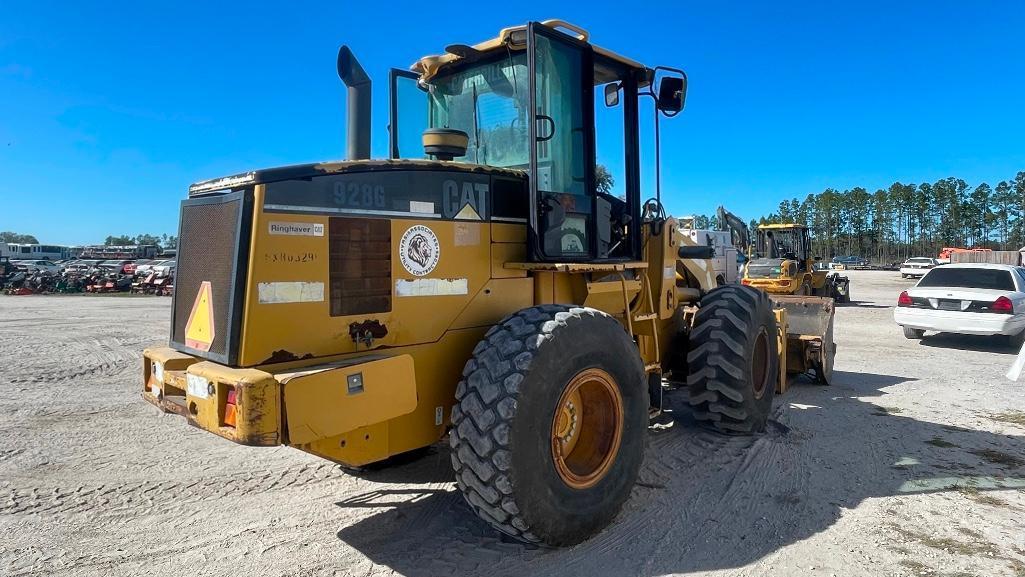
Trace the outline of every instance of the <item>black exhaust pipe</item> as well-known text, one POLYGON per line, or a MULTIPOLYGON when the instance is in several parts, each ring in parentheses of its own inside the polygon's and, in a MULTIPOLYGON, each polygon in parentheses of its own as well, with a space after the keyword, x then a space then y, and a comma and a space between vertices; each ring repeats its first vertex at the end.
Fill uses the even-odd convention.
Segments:
POLYGON ((338 76, 347 87, 347 159, 352 160, 369 159, 371 155, 371 80, 351 51, 347 46, 343 45, 339 50, 337 60, 337 68, 338 76))

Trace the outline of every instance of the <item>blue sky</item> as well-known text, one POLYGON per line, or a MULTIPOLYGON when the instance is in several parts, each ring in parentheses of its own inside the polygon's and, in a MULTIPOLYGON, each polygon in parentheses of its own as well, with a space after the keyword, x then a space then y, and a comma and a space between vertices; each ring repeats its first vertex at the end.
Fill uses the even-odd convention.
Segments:
MULTIPOLYGON (((374 156, 386 156, 387 69, 406 67, 421 55, 439 53, 447 43, 473 43, 495 35, 500 28, 534 19, 563 18, 589 29, 593 41, 645 63, 686 68, 691 84, 685 113, 663 124, 663 192, 672 214, 711 213, 720 202, 748 220, 773 210, 780 200, 832 188, 883 187, 896 180, 918 182, 956 175, 974 184, 1009 179, 1025 164, 1025 2, 684 2, 651 4, 557 2, 550 1, 507 5, 443 3, 429 10, 424 2, 224 3, 199 2, 98 4, 7 1, 0 19, 0 229, 35 234, 43 243, 99 243, 107 234, 175 233, 179 202, 190 182, 261 167, 340 158, 344 155, 344 91, 333 69, 338 45, 349 43, 374 80, 374 156)), ((645 154, 645 173, 651 175, 650 154, 645 154)))

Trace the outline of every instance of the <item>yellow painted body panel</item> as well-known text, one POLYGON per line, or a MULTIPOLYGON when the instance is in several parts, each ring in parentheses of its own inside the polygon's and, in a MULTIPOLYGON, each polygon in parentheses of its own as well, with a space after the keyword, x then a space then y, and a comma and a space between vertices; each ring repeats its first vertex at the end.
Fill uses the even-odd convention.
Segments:
POLYGON ((787 361, 788 357, 787 347, 788 343, 787 334, 787 311, 783 308, 774 308, 773 311, 776 319, 777 329, 777 339, 778 353, 780 361, 778 365, 779 372, 776 391, 777 394, 785 393, 789 386, 789 382, 787 369, 789 365, 787 361))
POLYGON ((186 380, 184 403, 185 415, 191 424, 242 444, 265 446, 273 446, 281 443, 281 412, 279 383, 269 373, 255 369, 234 369, 210 362, 202 361, 190 365, 183 374, 173 375, 165 371, 165 382, 169 379, 186 380), (236 427, 226 426, 225 415, 228 392, 233 387, 236 393, 237 406, 236 427))
POLYGON ((276 375, 283 388, 288 437, 290 444, 303 444, 395 418, 413 411, 417 405, 417 385, 414 373, 414 364, 411 355, 399 355, 351 365, 328 365, 289 374, 276 375))
MULTIPOLYGON (((349 324, 375 319, 387 327, 388 335, 375 341, 372 348, 400 346, 437 341, 453 324, 474 297, 478 296, 491 279, 490 225, 480 222, 441 221, 434 219, 390 219, 392 249, 391 276, 393 283, 419 280, 404 269, 394 249, 405 232, 414 225, 425 225, 435 233, 440 244, 440 256, 436 267, 428 276, 435 279, 465 279, 468 294, 406 297, 393 295, 390 312, 332 317, 330 313, 329 232, 322 236, 270 235, 269 222, 299 222, 321 224, 329 231, 329 218, 323 215, 266 213, 262 209, 262 186, 257 186, 250 260, 250 270, 244 314, 245 324, 241 345, 240 365, 255 366, 268 362, 280 350, 290 358, 323 357, 367 350, 364 345, 353 342, 349 335, 349 324), (321 283, 324 298, 314 302, 265 303, 258 298, 261 284, 290 282, 321 283)), ((505 312, 496 310, 491 318, 501 318, 505 312)))
MULTIPOLYGON (((760 289, 772 294, 793 295, 799 292, 805 282, 814 289, 821 289, 826 281, 827 271, 803 271, 798 267, 798 273, 794 276, 784 275, 778 278, 752 278, 745 276, 743 280, 744 284, 760 289)), ((783 261, 782 267, 785 271, 789 263, 794 263, 800 268, 800 263, 792 260, 783 261)), ((809 268, 812 264, 806 263, 809 268)))
POLYGON ((414 366, 418 401, 414 411, 385 421, 308 443, 293 445, 303 450, 334 461, 351 465, 361 465, 381 460, 393 455, 430 445, 442 437, 449 422, 452 407, 455 403, 455 389, 466 361, 486 329, 449 330, 438 342, 401 348, 401 352, 412 357, 414 366))

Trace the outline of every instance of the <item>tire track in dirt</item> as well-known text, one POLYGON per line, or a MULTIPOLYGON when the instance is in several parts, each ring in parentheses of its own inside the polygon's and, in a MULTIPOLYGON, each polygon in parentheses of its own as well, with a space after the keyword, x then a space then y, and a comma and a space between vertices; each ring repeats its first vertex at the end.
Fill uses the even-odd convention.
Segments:
POLYGON ((141 362, 141 350, 133 350, 114 337, 108 336, 103 338, 89 337, 80 337, 61 344, 59 351, 48 354, 45 347, 38 350, 33 357, 41 362, 29 363, 13 363, 3 371, 7 381, 14 385, 40 383, 57 384, 84 377, 113 377, 141 362))
POLYGON ((282 491, 327 482, 343 480, 346 476, 331 462, 318 462, 275 470, 218 475, 193 479, 178 479, 100 484, 82 484, 66 483, 26 487, 0 486, 0 514, 14 515, 43 514, 61 517, 88 513, 90 517, 116 515, 129 511, 138 514, 146 514, 157 508, 162 512, 168 512, 167 504, 173 502, 175 506, 207 500, 250 494, 262 494, 272 490, 282 491))

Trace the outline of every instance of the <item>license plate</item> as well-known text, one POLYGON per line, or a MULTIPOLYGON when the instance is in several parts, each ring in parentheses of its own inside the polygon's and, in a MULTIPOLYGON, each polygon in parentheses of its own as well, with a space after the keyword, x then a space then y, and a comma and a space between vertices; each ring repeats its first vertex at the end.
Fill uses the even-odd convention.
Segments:
POLYGON ((961 311, 961 302, 958 300, 940 300, 938 304, 938 310, 961 311))
POLYGON ((209 397, 209 381, 202 377, 188 373, 187 378, 187 392, 189 396, 205 399, 209 397))

